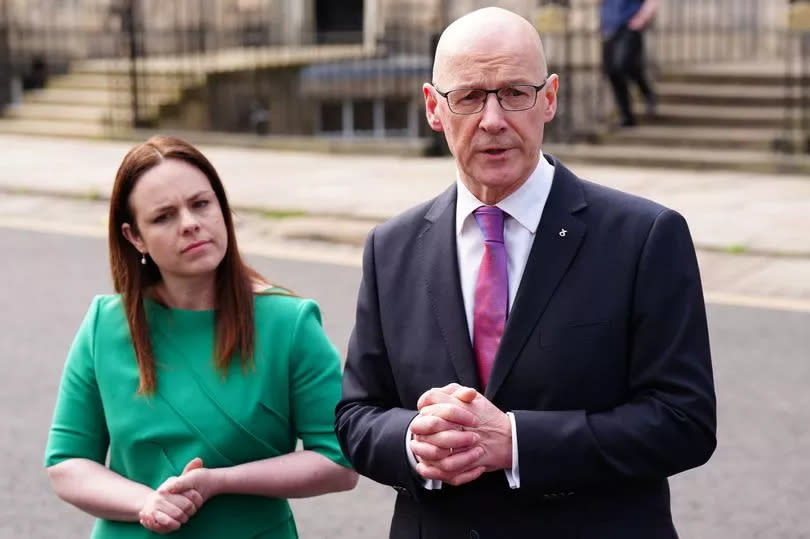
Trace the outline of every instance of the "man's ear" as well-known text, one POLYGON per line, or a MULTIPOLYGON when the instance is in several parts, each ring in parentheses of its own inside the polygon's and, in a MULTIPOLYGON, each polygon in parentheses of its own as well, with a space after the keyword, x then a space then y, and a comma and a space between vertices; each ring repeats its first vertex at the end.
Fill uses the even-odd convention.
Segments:
POLYGON ((426 115, 428 125, 435 131, 440 132, 444 130, 440 119, 436 112, 438 104, 437 95, 432 85, 426 82, 423 86, 423 93, 425 101, 426 115))
POLYGON ((548 123, 555 117, 558 103, 557 96, 559 88, 559 78, 557 74, 551 74, 547 79, 545 87, 541 90, 542 94, 541 95, 544 102, 544 123, 548 123))
POLYGON ((146 246, 140 236, 133 228, 129 223, 123 223, 121 226, 121 231, 124 236, 139 252, 143 253, 147 252, 146 246))

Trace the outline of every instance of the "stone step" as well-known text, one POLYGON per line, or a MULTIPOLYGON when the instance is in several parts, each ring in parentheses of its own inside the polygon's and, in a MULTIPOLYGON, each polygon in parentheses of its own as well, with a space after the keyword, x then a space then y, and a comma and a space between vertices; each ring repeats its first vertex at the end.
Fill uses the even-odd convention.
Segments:
POLYGON ((112 128, 99 122, 77 122, 67 121, 33 120, 0 119, 0 133, 22 135, 80 138, 108 138, 114 135, 112 128))
MULTIPOLYGON (((124 91, 129 91, 131 84, 129 76, 125 74, 118 75, 91 73, 70 73, 70 74, 53 77, 47 81, 47 88, 72 89, 88 89, 101 90, 110 89, 124 91)), ((184 78, 163 74, 151 76, 138 76, 140 87, 155 90, 174 90, 184 85, 184 78)))
MULTIPOLYGON (((402 157, 416 157, 423 156, 428 143, 427 139, 389 139, 369 137, 347 138, 334 138, 299 136, 260 136, 249 134, 229 133, 206 131, 187 131, 171 129, 171 133, 204 145, 289 151, 301 151, 317 153, 353 154, 372 155, 394 155, 402 157)), ((134 143, 144 141, 155 133, 155 129, 131 129, 124 127, 105 126, 95 123, 61 121, 0 119, 0 134, 7 134, 54 137, 128 140, 134 143)))
MULTIPOLYGON (((84 89, 70 88, 45 88, 26 92, 23 98, 23 103, 33 103, 71 105, 89 105, 123 107, 130 106, 130 95, 128 91, 122 88, 118 90, 111 88, 107 89, 89 88, 84 89)), ((145 92, 139 94, 139 102, 154 105, 178 100, 180 96, 179 90, 164 89, 159 91, 145 92)))
POLYGON ((771 86, 782 87, 786 80, 796 83, 800 80, 802 71, 798 64, 790 64, 783 59, 777 58, 769 61, 744 62, 713 64, 705 64, 686 67, 677 67, 667 68, 659 74, 658 79, 663 82, 674 82, 694 84, 733 84, 749 86, 771 86))
POLYGON ((764 128, 760 129, 743 127, 730 129, 710 127, 678 126, 667 126, 651 124, 617 130, 599 137, 602 143, 674 148, 681 147, 768 151, 772 149, 775 141, 784 137, 784 132, 778 129, 764 128))
POLYGON ((676 168, 697 170, 731 170, 762 173, 810 174, 810 155, 794 154, 785 154, 763 151, 743 151, 712 149, 682 148, 656 148, 651 146, 610 144, 598 145, 574 144, 545 144, 544 149, 567 161, 619 166, 676 168))
POLYGON ((3 117, 8 119, 25 120, 38 120, 57 121, 103 123, 117 123, 130 121, 132 115, 130 110, 125 107, 111 107, 104 105, 72 105, 41 103, 24 103, 8 106, 3 113, 3 117))
POLYGON ((770 85, 757 85, 741 86, 735 83, 723 84, 713 84, 670 82, 656 83, 655 90, 661 104, 686 104, 732 106, 775 106, 780 107, 789 104, 794 105, 800 103, 801 98, 799 92, 782 86, 770 85))
MULTIPOLYGON (((139 73, 150 73, 156 76, 164 76, 175 77, 182 74, 186 77, 197 78, 198 83, 203 74, 306 65, 316 63, 335 62, 345 60, 357 60, 379 56, 385 53, 383 48, 368 47, 363 44, 322 44, 316 45, 253 47, 240 47, 221 49, 197 53, 147 56, 138 60, 139 73)), ((71 68, 74 73, 91 74, 101 74, 116 73, 124 75, 128 74, 130 67, 128 58, 120 58, 87 60, 76 63, 71 68)))
POLYGON ((781 128, 785 126, 785 117, 787 110, 783 107, 772 106, 749 107, 669 104, 662 104, 657 107, 655 118, 648 119, 640 119, 645 123, 651 122, 660 125, 685 125, 717 127, 781 128))

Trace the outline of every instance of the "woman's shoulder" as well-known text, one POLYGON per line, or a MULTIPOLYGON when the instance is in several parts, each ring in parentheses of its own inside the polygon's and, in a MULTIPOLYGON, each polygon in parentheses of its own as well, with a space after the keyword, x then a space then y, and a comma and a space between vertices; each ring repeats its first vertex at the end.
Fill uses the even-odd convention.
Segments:
POLYGON ((79 334, 94 341, 98 334, 106 335, 111 334, 111 329, 126 324, 126 319, 125 310, 119 294, 113 295, 97 295, 91 300, 90 304, 85 313, 82 321, 78 330, 79 334))
POLYGON ((110 314, 124 314, 124 307, 121 294, 98 294, 93 297, 88 310, 99 318, 110 314))
POLYGON ((107 324, 112 323, 116 324, 126 320, 125 309, 121 294, 99 294, 94 297, 90 306, 89 311, 94 317, 97 324, 107 324))
POLYGON ((95 296, 92 300, 90 308, 96 310, 99 315, 116 314, 124 312, 124 306, 123 299, 121 294, 100 294, 95 296))
POLYGON ((263 321, 268 317, 275 319, 283 319, 296 318, 300 316, 302 312, 313 310, 320 316, 318 306, 314 300, 298 296, 286 289, 278 287, 270 287, 255 295, 255 306, 256 318, 263 321))
POLYGON ((92 301, 97 304, 101 308, 108 308, 112 307, 119 308, 123 305, 123 299, 121 294, 117 293, 113 294, 101 294, 95 295, 92 301))

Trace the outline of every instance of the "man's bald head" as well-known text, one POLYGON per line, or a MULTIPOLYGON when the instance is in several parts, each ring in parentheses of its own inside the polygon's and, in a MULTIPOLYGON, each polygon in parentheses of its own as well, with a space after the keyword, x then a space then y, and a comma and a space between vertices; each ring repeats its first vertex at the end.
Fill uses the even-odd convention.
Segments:
POLYGON ((525 55, 528 51, 530 57, 537 60, 537 65, 527 66, 527 70, 538 70, 538 77, 544 77, 547 72, 546 58, 541 40, 535 28, 524 18, 510 11, 496 7, 489 7, 474 11, 457 19, 444 30, 437 45, 433 71, 433 81, 441 86, 447 74, 453 72, 454 67, 464 60, 465 55, 473 53, 499 50, 509 46, 520 49, 525 55))
POLYGON ((485 204, 495 204, 523 185, 538 166, 545 124, 553 119, 556 112, 556 95, 559 85, 557 75, 548 75, 544 52, 538 33, 530 23, 514 13, 498 8, 484 8, 459 18, 444 31, 437 46, 432 84, 426 83, 422 86, 427 121, 433 130, 443 132, 449 148, 455 159, 460 179, 474 196, 485 204))

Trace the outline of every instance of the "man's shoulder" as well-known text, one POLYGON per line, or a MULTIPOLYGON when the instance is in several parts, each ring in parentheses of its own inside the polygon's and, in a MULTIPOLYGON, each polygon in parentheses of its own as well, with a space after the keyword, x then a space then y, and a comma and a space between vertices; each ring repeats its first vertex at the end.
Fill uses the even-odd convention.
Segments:
POLYGON ((585 179, 580 179, 584 190, 590 201, 602 203, 620 203, 625 206, 641 211, 650 211, 656 213, 666 208, 665 206, 653 200, 625 191, 598 183, 585 179))
POLYGON ((552 186, 552 191, 556 191, 572 208, 579 208, 586 207, 588 211, 609 215, 629 215, 654 217, 670 209, 655 201, 599 183, 598 177, 593 180, 579 175, 565 166, 562 162, 550 154, 549 159, 555 166, 555 181, 561 180, 562 184, 558 186, 552 186))
POLYGON ((579 182, 589 209, 602 213, 628 217, 633 216, 641 218, 653 219, 663 212, 670 209, 665 206, 653 200, 631 193, 597 183, 580 177, 579 182))

